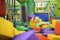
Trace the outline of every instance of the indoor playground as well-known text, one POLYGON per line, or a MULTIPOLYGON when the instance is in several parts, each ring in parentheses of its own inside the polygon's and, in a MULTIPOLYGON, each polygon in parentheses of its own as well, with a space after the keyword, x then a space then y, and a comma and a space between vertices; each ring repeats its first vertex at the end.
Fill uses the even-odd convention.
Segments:
POLYGON ((0 40, 60 40, 60 0, 0 0, 0 40))

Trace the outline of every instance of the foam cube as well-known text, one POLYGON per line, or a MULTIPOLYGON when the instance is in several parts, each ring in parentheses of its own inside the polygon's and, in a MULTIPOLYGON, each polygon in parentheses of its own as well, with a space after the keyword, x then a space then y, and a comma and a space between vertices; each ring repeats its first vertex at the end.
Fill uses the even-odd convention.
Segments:
POLYGON ((49 34, 54 34, 54 32, 45 32, 47 33, 43 33, 42 35, 47 36, 49 34))
POLYGON ((37 30, 35 31, 39 32, 41 31, 41 28, 36 26, 35 27, 34 25, 33 30, 37 30))
POLYGON ((45 36, 47 36, 49 34, 55 34, 55 32, 51 30, 45 30, 45 32, 44 30, 42 34, 45 36))
POLYGON ((55 34, 54 30, 53 30, 50 28, 44 28, 46 29, 42 29, 42 35, 47 36, 49 34, 55 34))
POLYGON ((47 38, 50 40, 60 40, 60 35, 48 34, 47 38))
POLYGON ((50 29, 52 28, 46 28, 42 29, 42 33, 43 32, 54 31, 50 29))
POLYGON ((48 40, 48 38, 44 36, 40 35, 42 34, 36 33, 37 38, 40 40, 48 40))
POLYGON ((52 27, 55 28, 55 26, 57 21, 58 20, 54 19, 52 21, 52 27))
POLYGON ((10 22, 0 17, 0 35, 8 36, 9 37, 13 37, 14 36, 13 33, 13 24, 10 22))
POLYGON ((35 31, 31 30, 32 31, 28 31, 24 33, 13 38, 13 40, 38 40, 38 39, 35 34, 35 31))
POLYGON ((56 34, 60 35, 60 22, 58 22, 56 23, 55 32, 56 34))
POLYGON ((14 37, 14 36, 19 34, 23 32, 19 32, 14 28, 12 23, 8 21, 1 17, 0 18, 0 38, 3 39, 9 39, 14 37))
POLYGON ((54 31, 52 30, 46 30, 42 31, 44 32, 47 33, 45 32, 50 33, 54 33, 54 31))

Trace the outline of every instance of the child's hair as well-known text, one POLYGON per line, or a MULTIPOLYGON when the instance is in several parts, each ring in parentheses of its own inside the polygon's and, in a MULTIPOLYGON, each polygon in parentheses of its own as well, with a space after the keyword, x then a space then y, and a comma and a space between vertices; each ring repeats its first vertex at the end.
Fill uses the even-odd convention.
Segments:
POLYGON ((37 19, 39 19, 39 17, 34 17, 37 19))

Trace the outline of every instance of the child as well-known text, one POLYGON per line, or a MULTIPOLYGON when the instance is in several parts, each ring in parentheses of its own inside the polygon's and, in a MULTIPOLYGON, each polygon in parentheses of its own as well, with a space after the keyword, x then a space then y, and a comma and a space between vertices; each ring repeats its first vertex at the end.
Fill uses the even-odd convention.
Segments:
POLYGON ((41 29, 38 25, 37 27, 38 22, 39 24, 41 20, 39 17, 32 17, 31 21, 30 22, 31 29, 32 27, 34 31, 35 30, 39 32, 41 31, 41 29))
POLYGON ((41 22, 41 19, 38 17, 32 17, 31 22, 30 20, 30 25, 33 29, 34 26, 38 26, 36 25, 41 22))

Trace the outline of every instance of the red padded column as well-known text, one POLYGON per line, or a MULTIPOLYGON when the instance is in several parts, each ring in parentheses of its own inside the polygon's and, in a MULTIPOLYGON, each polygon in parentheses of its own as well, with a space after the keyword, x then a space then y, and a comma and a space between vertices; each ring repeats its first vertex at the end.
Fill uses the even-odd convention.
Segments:
POLYGON ((0 16, 5 16, 6 12, 6 5, 5 0, 0 0, 0 16))

